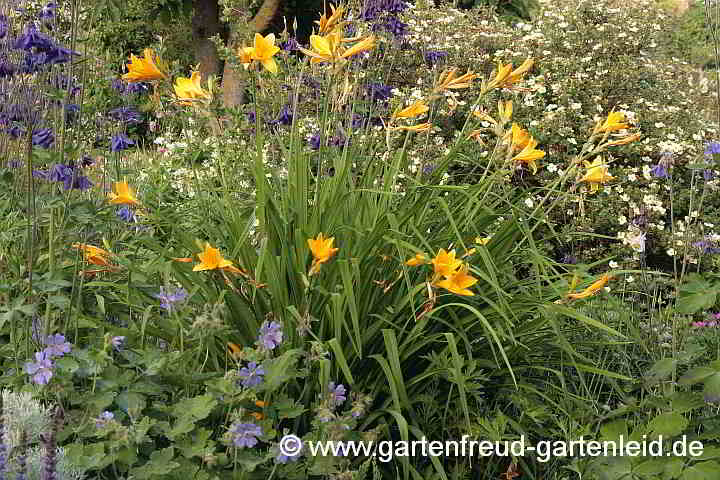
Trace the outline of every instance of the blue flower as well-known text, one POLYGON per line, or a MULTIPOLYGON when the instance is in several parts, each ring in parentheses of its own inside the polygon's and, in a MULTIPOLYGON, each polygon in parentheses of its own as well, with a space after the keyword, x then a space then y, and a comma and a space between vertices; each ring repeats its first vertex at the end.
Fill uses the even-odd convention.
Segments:
POLYGON ((55 14, 55 10, 57 7, 56 3, 52 2, 50 2, 44 7, 40 13, 40 18, 43 19, 48 20, 54 18, 55 14))
POLYGON ((426 165, 423 168, 423 173, 427 175, 429 175, 434 171, 436 167, 434 164, 431 163, 426 165))
POLYGON ((340 384, 336 385, 334 382, 330 382, 328 387, 330 395, 330 404, 333 408, 339 406, 346 401, 346 390, 344 385, 340 384))
POLYGON ((321 139, 320 134, 317 133, 312 135, 308 138, 308 141, 309 145, 312 150, 317 150, 320 148, 321 144, 321 139))
POLYGON ((112 412, 108 411, 103 411, 96 420, 96 428, 100 428, 104 427, 113 420, 114 420, 114 415, 112 412))
POLYGON ((704 180, 708 181, 712 180, 715 176, 714 170, 706 169, 703 171, 703 176, 704 180))
POLYGON ((132 209, 128 205, 124 205, 116 210, 116 215, 123 220, 127 222, 131 222, 135 221, 136 217, 132 209))
POLYGON ((35 48, 40 51, 50 51, 55 45, 51 38, 39 32, 34 25, 28 26, 23 34, 17 37, 13 45, 13 48, 23 50, 28 52, 35 48))
POLYGON ((117 152, 122 151, 126 149, 135 144, 136 143, 132 140, 125 134, 121 132, 114 135, 111 140, 111 146, 110 148, 111 152, 117 152))
POLYGON ((392 88, 391 86, 380 83, 369 83, 366 87, 368 95, 369 95, 372 101, 384 101, 390 98, 391 94, 392 88))
POLYGON ((53 374, 52 369, 54 365, 49 356, 44 352, 37 352, 35 355, 36 363, 26 362, 24 366, 25 372, 30 375, 32 375, 32 381, 37 384, 41 385, 48 384, 53 374))
POLYGON ((71 124, 75 121, 77 113, 79 112, 80 108, 77 104, 65 104, 65 117, 66 123, 71 124))
POLYGON ((279 45, 282 50, 287 51, 295 51, 299 50, 299 46, 297 40, 293 37, 289 37, 287 41, 283 42, 279 45))
POLYGON ((448 52, 444 51, 427 51, 424 56, 427 63, 431 66, 436 65, 441 60, 448 56, 448 52))
POLYGON ((153 295, 156 298, 162 300, 160 307, 168 311, 172 311, 175 306, 174 304, 182 302, 187 299, 188 293, 185 289, 181 288, 173 288, 173 289, 161 287, 160 289, 160 293, 153 295))
POLYGON ((108 113, 110 117, 117 121, 128 124, 138 123, 142 123, 142 117, 140 113, 132 106, 122 106, 109 111, 108 113))
POLYGON ((267 349, 272 350, 281 344, 283 340, 283 333, 282 326, 278 323, 274 321, 270 322, 266 321, 261 325, 259 341, 262 346, 267 349))
POLYGON ((47 149, 51 147, 54 141, 54 136, 53 132, 51 128, 41 128, 43 129, 34 130, 32 136, 32 144, 36 146, 40 146, 47 149))
POLYGON ((110 343, 113 347, 115 349, 119 351, 121 350, 125 342, 126 338, 125 336, 114 336, 110 338, 110 343))
POLYGON ((666 166, 661 162, 658 163, 651 168, 650 172, 654 177, 659 178, 668 178, 669 176, 668 170, 666 166))
POLYGON ((711 141, 711 142, 706 143, 706 147, 704 152, 706 155, 719 154, 720 154, 720 142, 715 141, 711 141))
POLYGON ((235 446, 239 448, 254 447, 258 442, 257 438, 263 434, 262 428, 254 423, 234 423, 229 430, 232 435, 232 441, 235 446))
POLYGON ((271 121, 267 123, 270 125, 275 125, 279 124, 284 125, 291 125, 293 120, 293 113, 290 107, 291 106, 287 104, 283 106, 283 107, 277 119, 271 121))
POLYGON ((264 380, 265 371, 263 367, 255 362, 250 362, 247 367, 243 367, 239 372, 239 376, 243 379, 241 383, 244 387, 249 388, 260 385, 264 380))
POLYGON ((64 335, 60 334, 56 334, 54 335, 50 335, 46 338, 44 342, 47 346, 43 351, 47 356, 49 358, 57 357, 61 357, 65 354, 70 352, 72 347, 70 343, 66 341, 64 335))

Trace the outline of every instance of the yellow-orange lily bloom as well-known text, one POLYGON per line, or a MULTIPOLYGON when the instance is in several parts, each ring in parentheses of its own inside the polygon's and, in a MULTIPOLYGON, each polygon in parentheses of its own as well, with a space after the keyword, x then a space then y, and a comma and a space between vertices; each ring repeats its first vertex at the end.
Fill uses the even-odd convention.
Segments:
POLYGON ((413 257, 406 262, 406 265, 412 267, 428 263, 428 259, 424 253, 418 253, 413 257))
POLYGON ((545 157, 545 152, 535 148, 538 142, 531 137, 529 141, 522 151, 513 157, 512 161, 523 163, 528 165, 531 169, 533 174, 537 173, 537 169, 536 160, 545 157))
POLYGON ((600 124, 600 121, 596 125, 593 133, 606 133, 629 128, 630 125, 626 122, 625 116, 623 112, 610 112, 604 123, 600 124))
POLYGON ((473 80, 479 76, 470 71, 457 78, 457 68, 451 68, 442 72, 434 89, 435 92, 439 92, 452 89, 462 89, 469 88, 473 80))
POLYGON ((122 79, 129 82, 142 82, 166 79, 167 76, 164 72, 165 68, 164 64, 151 48, 146 48, 144 51, 144 57, 137 57, 132 53, 130 57, 130 64, 127 64, 128 72, 122 76, 122 79))
POLYGON ((113 182, 112 192, 108 194, 110 204, 140 205, 138 199, 137 199, 133 190, 126 181, 113 182))
POLYGON ((260 61, 264 68, 274 74, 278 72, 277 65, 273 57, 276 53, 280 51, 279 47, 275 46, 275 37, 273 33, 268 34, 265 38, 260 33, 255 33, 254 42, 254 46, 250 54, 252 60, 260 61))
POLYGON ((192 103, 185 100, 211 99, 212 97, 210 92, 202 88, 201 84, 202 78, 200 72, 196 71, 191 73, 191 78, 181 77, 176 78, 174 86, 174 90, 176 95, 183 105, 191 105, 192 103))
POLYGON ((453 272, 442 280, 435 282, 435 285, 458 295, 467 296, 473 296, 474 294, 471 290, 467 289, 479 281, 475 278, 468 274, 468 266, 464 265, 457 271, 453 272))
POLYGON ((347 22, 339 22, 344 12, 344 8, 345 7, 341 6, 337 8, 332 3, 330 6, 332 12, 329 19, 324 12, 319 21, 315 21, 319 27, 319 31, 318 33, 322 34, 329 33, 336 30, 347 22))
POLYGON ((403 109, 398 111, 393 114, 393 118, 414 118, 425 113, 429 110, 429 106, 420 100, 417 100, 411 105, 403 109))
POLYGON ((581 292, 577 293, 570 293, 566 296, 571 299, 581 299, 589 297, 593 295, 606 286, 609 281, 613 278, 610 274, 604 274, 602 277, 593 283, 581 292))
POLYGON ((95 246, 81 243, 73 243, 72 247, 80 250, 83 252, 83 256, 86 261, 95 265, 106 266, 112 266, 108 258, 113 254, 105 250, 95 246))
POLYGON ((417 132, 424 132, 429 131, 432 127, 432 123, 423 123, 411 126, 401 126, 391 127, 391 130, 403 130, 417 132))
POLYGON ((314 264, 321 264, 327 262, 339 249, 334 247, 333 249, 334 237, 326 238, 324 237, 323 233, 319 233, 315 239, 308 239, 307 242, 312 254, 314 258, 314 264))
POLYGON ((488 84, 487 89, 500 88, 508 87, 521 80, 534 64, 532 59, 528 58, 516 69, 512 71, 512 64, 503 65, 501 61, 499 64, 496 73, 495 78, 488 84))
POLYGON ((444 276, 446 277, 457 271, 462 266, 462 261, 456 258, 455 250, 448 252, 444 249, 440 249, 437 255, 431 261, 434 267, 434 272, 436 276, 444 276))
POLYGON ((371 50, 375 45, 375 36, 370 36, 360 40, 358 43, 357 43, 343 52, 341 55, 342 58, 348 58, 357 54, 367 51, 371 50))
POLYGON ((581 183, 586 183, 590 184, 590 193, 596 193, 600 185, 604 184, 614 179, 609 173, 608 165, 599 157, 591 163, 587 161, 584 162, 587 171, 583 177, 578 181, 581 183))
POLYGON ((218 269, 228 271, 235 273, 242 273, 242 270, 238 269, 232 262, 223 258, 218 249, 211 246, 207 241, 203 252, 196 254, 201 262, 193 267, 193 271, 199 271, 216 270, 218 269))

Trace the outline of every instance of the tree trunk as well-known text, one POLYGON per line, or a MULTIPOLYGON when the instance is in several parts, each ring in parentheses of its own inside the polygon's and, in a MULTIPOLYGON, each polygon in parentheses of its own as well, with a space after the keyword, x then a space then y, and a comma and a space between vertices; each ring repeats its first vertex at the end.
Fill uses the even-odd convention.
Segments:
MULTIPOLYGON (((232 67, 230 62, 225 62, 222 85, 223 95, 223 103, 226 108, 230 108, 235 107, 243 103, 244 98, 245 82, 242 73, 237 71, 232 67)), ((281 0, 265 0, 255 17, 249 22, 250 32, 262 32, 267 29, 278 12, 281 6, 281 0)), ((229 47, 234 51, 238 49, 242 40, 238 36, 237 31, 232 31, 229 40, 229 47)))
POLYGON ((192 19, 192 32, 194 41, 195 57, 200 65, 200 71, 203 79, 207 79, 211 75, 217 75, 221 72, 222 64, 215 46, 208 38, 218 34, 224 35, 225 31, 219 19, 219 9, 218 0, 194 0, 194 11, 192 19))

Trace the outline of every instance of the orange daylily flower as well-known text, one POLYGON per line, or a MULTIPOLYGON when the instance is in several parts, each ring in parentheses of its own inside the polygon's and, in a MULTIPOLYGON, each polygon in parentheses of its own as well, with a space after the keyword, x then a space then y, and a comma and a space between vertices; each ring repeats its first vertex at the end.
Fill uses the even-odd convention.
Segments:
MULTIPOLYGON (((264 419, 264 414, 260 412, 251 412, 251 416, 252 416, 257 420, 259 421, 264 419)), ((255 406, 259 407, 260 408, 264 408, 267 404, 268 403, 258 400, 256 401, 255 402, 255 406)))
POLYGON ((322 34, 329 33, 338 29, 348 22, 339 22, 344 12, 344 5, 337 8, 332 3, 330 6, 332 11, 329 19, 324 12, 319 21, 315 21, 314 23, 317 23, 319 27, 318 33, 322 34))
POLYGON ((203 252, 196 254, 201 262, 193 267, 193 271, 217 270, 218 269, 240 274, 243 273, 242 270, 234 266, 233 262, 230 261, 223 258, 218 249, 211 246, 207 241, 203 252))
POLYGON ((630 125, 626 122, 625 114, 621 112, 617 112, 612 111, 608 115, 604 123, 600 124, 600 122, 597 123, 594 129, 593 134, 602 133, 607 133, 619 130, 627 129, 630 125))
POLYGON ((614 277, 606 273, 599 279, 593 283, 581 292, 577 293, 570 293, 566 296, 571 299, 581 299, 589 297, 593 295, 605 287, 608 282, 614 277))
POLYGON ((604 184, 614 179, 609 173, 608 165, 599 157, 591 163, 587 161, 584 162, 587 171, 583 177, 578 181, 581 183, 585 182, 590 184, 590 194, 594 193, 598 191, 600 185, 604 184))
POLYGON ((516 69, 512 71, 512 64, 503 65, 500 61, 494 78, 486 87, 489 90, 495 88, 504 88, 509 87, 521 80, 527 72, 533 66, 534 62, 532 59, 528 58, 516 69))
POLYGON ((113 182, 112 192, 108 194, 110 204, 140 205, 138 200, 132 188, 128 185, 127 181, 113 182))
POLYGON ((307 242, 312 255, 314 258, 310 273, 311 275, 319 271, 321 264, 325 263, 336 254, 339 249, 334 247, 333 249, 334 237, 326 238, 324 237, 323 233, 319 233, 315 239, 308 239, 307 242))
POLYGON ((434 272, 436 276, 449 276, 458 270, 462 264, 461 260, 456 259, 455 249, 448 253, 445 249, 440 249, 437 255, 431 261, 434 267, 434 272))
POLYGON ((112 266, 108 258, 113 254, 105 250, 95 246, 81 243, 73 243, 71 247, 81 250, 86 261, 95 265, 106 266, 112 266))
POLYGON ((401 110, 397 111, 393 114, 393 118, 414 118, 425 113, 429 110, 429 106, 427 105, 421 100, 417 100, 411 105, 401 110))
POLYGON ((625 145, 631 143, 640 139, 642 135, 638 133, 635 134, 629 135, 628 135, 621 138, 607 143, 607 146, 616 146, 625 145))
POLYGON ((468 266, 464 265, 457 271, 453 272, 442 280, 435 282, 434 285, 445 289, 458 295, 467 296, 473 296, 474 294, 471 290, 467 289, 479 281, 475 278, 468 274, 468 266))
POLYGON ((254 42, 254 46, 250 55, 252 59, 258 61, 269 71, 275 75, 278 71, 277 65, 273 57, 276 53, 280 51, 279 47, 275 46, 275 37, 273 33, 268 34, 265 38, 260 33, 255 33, 254 42))
POLYGON ((424 132, 428 131, 432 128, 432 124, 428 122, 410 126, 402 126, 390 127, 390 130, 403 130, 417 132, 424 132))
POLYGON ((406 265, 412 267, 420 265, 425 264, 427 263, 428 259, 424 253, 418 253, 413 257, 406 262, 406 265))
POLYGON ((201 73, 197 71, 193 71, 190 78, 182 77, 176 78, 174 86, 175 93, 182 105, 192 105, 192 102, 186 100, 212 99, 211 93, 207 90, 203 89, 201 85, 202 79, 201 73))
POLYGON ((166 68, 161 59, 156 55, 152 49, 146 48, 144 51, 144 57, 141 58, 131 54, 130 59, 131 64, 127 64, 128 72, 122 76, 122 79, 129 82, 142 82, 167 79, 167 76, 165 72, 166 68))
POLYGON ((462 89, 469 88, 473 80, 479 76, 470 71, 457 78, 456 76, 457 72, 457 68, 452 68, 446 70, 441 73, 436 86, 433 91, 436 92, 453 89, 462 89))

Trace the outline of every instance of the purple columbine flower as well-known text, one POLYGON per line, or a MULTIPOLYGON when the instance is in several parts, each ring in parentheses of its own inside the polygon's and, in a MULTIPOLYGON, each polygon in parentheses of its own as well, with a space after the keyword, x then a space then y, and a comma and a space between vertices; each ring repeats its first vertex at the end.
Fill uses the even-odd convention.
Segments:
POLYGON ((428 51, 424 53, 424 57, 429 66, 433 66, 437 64, 448 56, 448 51, 428 51))
POLYGON ((660 162, 652 167, 651 168, 650 172, 654 177, 659 178, 667 178, 669 177, 668 168, 661 162, 660 162))
POLYGON ((430 175, 436 168, 436 166, 435 165, 431 163, 432 164, 428 164, 423 167, 423 173, 427 175, 430 175))
POLYGON ((254 124, 256 123, 256 113, 253 109, 253 111, 248 112, 247 116, 248 120, 249 123, 254 124))
POLYGON ((297 40, 293 37, 289 37, 287 41, 283 42, 279 45, 282 50, 287 51, 295 51, 299 50, 299 46, 297 40))
POLYGON ((260 332, 259 341, 262 346, 268 350, 272 350, 281 344, 283 340, 283 334, 282 325, 274 321, 270 322, 266 321, 261 325, 260 332))
POLYGON ((250 448, 255 446, 258 442, 257 438, 263 434, 262 428, 254 423, 236 423, 231 426, 229 431, 232 435, 232 441, 235 446, 239 448, 250 448))
POLYGON ((126 338, 125 336, 112 336, 110 340, 110 344, 111 344, 113 348, 119 351, 121 350, 125 342, 126 338))
POLYGON ((308 143, 311 149, 314 150, 319 150, 319 149, 321 145, 321 137, 319 133, 316 133, 308 137, 308 143))
POLYGON ((50 2, 41 10, 40 15, 41 20, 42 19, 49 20, 53 18, 54 18, 57 6, 55 2, 50 2))
POLYGON ((370 97, 372 101, 385 101, 389 99, 392 93, 392 87, 378 82, 373 82, 366 85, 367 92, 370 97))
POLYGON ((290 105, 286 104, 283 107, 277 119, 268 122, 269 125, 291 125, 293 120, 293 113, 290 105))
POLYGON ((704 152, 707 156, 708 155, 720 154, 720 142, 715 141, 711 141, 706 143, 706 147, 704 152))
POLYGON ((47 51, 52 49, 55 45, 51 38, 38 31, 34 25, 31 25, 26 28, 25 32, 16 38, 12 48, 23 50, 29 52, 34 48, 40 51, 47 51))
POLYGON ((106 426, 110 421, 114 420, 114 414, 109 411, 105 411, 100 414, 96 420, 96 428, 101 428, 106 426))
POLYGON ((709 181, 715 178, 715 173, 713 170, 709 169, 704 169, 703 172, 703 177, 705 181, 709 181))
POLYGON ((344 385, 340 384, 336 385, 334 382, 330 382, 329 385, 330 400, 330 404, 333 408, 339 406, 346 401, 346 390, 344 385))
POLYGON ((53 132, 51 128, 41 128, 33 131, 32 138, 32 144, 36 146, 40 146, 46 149, 50 148, 55 140, 53 132))
POLYGON ((128 205, 124 205, 116 210, 116 215, 124 221, 129 223, 135 221, 136 217, 134 211, 128 205))
POLYGON ((126 149, 135 144, 136 143, 132 140, 125 134, 121 132, 114 135, 111 140, 111 146, 110 148, 111 152, 118 152, 126 149))
POLYGON ((24 366, 26 374, 32 375, 32 381, 37 384, 41 385, 48 384, 53 374, 52 369, 54 365, 49 356, 44 352, 36 352, 35 355, 36 362, 26 362, 24 366))
POLYGON ((244 387, 249 388, 260 385, 264 380, 265 371, 262 365, 259 365, 255 362, 250 362, 247 367, 243 367, 239 372, 239 376, 243 379, 241 383, 244 387))
POLYGON ((156 298, 162 300, 160 307, 168 311, 173 311, 175 304, 185 301, 187 299, 188 293, 185 289, 181 288, 174 288, 171 290, 170 288, 160 287, 160 293, 153 295, 156 298))
POLYGON ((566 264, 577 264, 577 259, 578 258, 573 255, 568 253, 563 256, 561 260, 561 263, 566 264))
POLYGON ((110 110, 108 113, 109 116, 116 121, 121 122, 127 124, 136 124, 142 122, 142 117, 140 113, 132 106, 123 106, 110 110))
POLYGON ((47 346, 43 351, 50 358, 57 357, 61 357, 65 354, 70 352, 72 347, 70 343, 66 341, 66 338, 61 334, 57 334, 53 335, 49 335, 44 342, 47 346))

